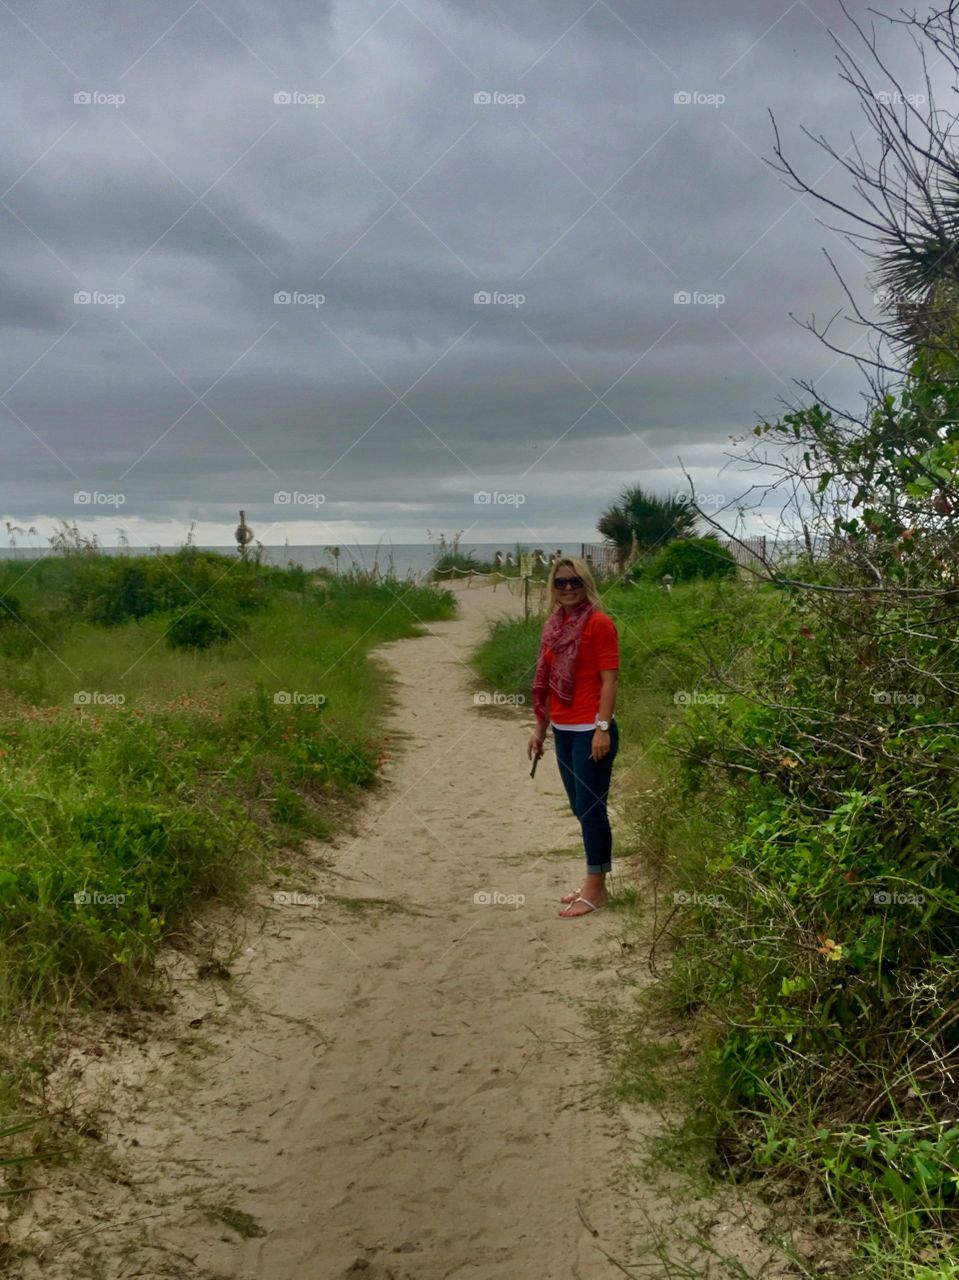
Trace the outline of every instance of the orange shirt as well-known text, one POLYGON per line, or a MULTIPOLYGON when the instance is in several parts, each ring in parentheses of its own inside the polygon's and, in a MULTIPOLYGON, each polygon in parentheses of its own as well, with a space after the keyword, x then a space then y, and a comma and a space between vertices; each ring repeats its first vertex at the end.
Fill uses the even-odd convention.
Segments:
MULTIPOLYGON (((598 610, 590 616, 583 629, 574 672, 573 698, 569 704, 563 703, 551 689, 549 693, 549 713, 551 721, 559 725, 594 724, 598 715, 601 692, 600 670, 619 668, 618 636, 615 624, 607 614, 598 610)), ((552 663, 553 653, 548 646, 545 651, 546 662, 552 663)))

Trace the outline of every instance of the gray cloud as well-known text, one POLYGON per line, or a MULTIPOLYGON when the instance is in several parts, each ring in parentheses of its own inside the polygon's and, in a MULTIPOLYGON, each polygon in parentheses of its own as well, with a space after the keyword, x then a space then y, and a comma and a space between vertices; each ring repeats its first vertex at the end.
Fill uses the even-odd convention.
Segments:
POLYGON ((77 485, 125 492, 124 517, 158 521, 192 512, 230 532, 239 505, 289 523, 304 513, 273 509, 272 491, 303 481, 329 492, 322 520, 408 537, 476 518, 471 495, 479 487, 527 487, 523 521, 589 538, 598 513, 627 479, 675 488, 677 454, 695 462, 697 483, 718 482, 729 440, 795 392, 793 377, 820 378, 832 396, 853 398, 859 380, 788 317, 832 313, 844 300, 820 250, 826 245, 865 299, 867 261, 824 229, 769 169, 772 109, 811 176, 829 165, 797 126, 841 140, 864 129, 852 98, 837 78, 828 25, 848 35, 837 3, 677 7, 627 3, 469 6, 455 1, 341 4, 159 4, 132 18, 99 0, 83 9, 43 0, 22 17, 0 13, 10 145, 0 165, 2 382, 10 412, 0 411, 7 463, 0 507, 19 522, 68 514, 77 485), (324 295, 323 305, 275 304, 277 291, 324 295), (274 103, 276 92, 326 95, 322 106, 274 103), (473 103, 478 91, 526 95, 521 105, 473 103), (521 305, 473 303, 477 291, 524 295, 521 305), (126 95, 122 105, 73 103, 76 92, 126 95), (77 291, 124 296, 121 304, 73 302, 77 291), (681 93, 726 96, 721 106, 673 101, 681 93), (721 303, 673 301, 679 291, 724 297, 721 303))

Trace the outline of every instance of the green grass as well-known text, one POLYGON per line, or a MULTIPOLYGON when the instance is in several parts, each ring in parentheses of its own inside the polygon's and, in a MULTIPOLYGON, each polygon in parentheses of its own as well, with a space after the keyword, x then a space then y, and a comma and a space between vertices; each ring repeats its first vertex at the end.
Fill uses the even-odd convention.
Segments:
POLYGON ((418 619, 449 615, 450 597, 416 587, 363 587, 340 582, 318 592, 297 592, 270 584, 244 632, 206 651, 172 649, 163 642, 171 615, 159 612, 109 628, 82 620, 62 630, 55 647, 35 644, 30 654, 0 655, 0 1010, 62 1000, 117 1001, 133 999, 162 938, 207 898, 235 893, 263 868, 281 841, 330 831, 362 788, 372 785, 386 743, 378 724, 386 692, 381 671, 364 656, 377 643, 414 632, 418 619))
MULTIPOLYGON (((778 944, 785 891, 776 896, 777 863, 766 877, 740 886, 748 916, 751 901, 756 933, 740 937, 708 907, 677 907, 673 893, 731 888, 718 880, 724 867, 734 879, 745 831, 729 798, 733 784, 721 769, 698 769, 692 779, 687 749, 716 739, 712 722, 747 723, 751 705, 730 686, 748 686, 776 636, 788 604, 779 590, 732 580, 726 582, 677 584, 668 596, 651 583, 609 587, 603 605, 617 623, 621 648, 621 678, 617 709, 622 744, 613 779, 615 857, 634 852, 642 869, 639 887, 626 879, 614 902, 624 950, 645 969, 655 937, 655 981, 637 989, 625 1015, 600 1007, 589 1014, 610 1068, 606 1096, 625 1104, 666 1107, 672 1118, 645 1163, 646 1174, 660 1167, 689 1173, 690 1194, 698 1194, 706 1179, 765 1181, 766 1193, 818 1218, 836 1245, 835 1265, 803 1264, 796 1274, 857 1276, 871 1280, 941 1280, 956 1274, 957 1250, 951 1209, 913 1192, 923 1176, 934 1182, 943 1169, 956 1171, 949 1132, 938 1143, 925 1117, 894 1115, 869 1129, 851 1098, 844 1121, 823 1128, 822 1115, 833 1115, 837 1094, 814 1047, 795 1058, 808 1074, 801 1090, 782 1063, 756 1064, 755 1099, 748 1104, 728 1090, 725 1065, 743 1035, 779 1025, 762 992, 743 985, 751 956, 766 956, 778 990, 780 969, 788 975, 786 948, 778 944), (762 936, 773 934, 760 955, 762 936)), ((542 619, 497 624, 475 656, 482 687, 529 695, 542 619)), ((812 992, 812 1008, 826 1024, 841 986, 825 973, 821 1000, 812 992)), ((867 1065, 859 1061, 850 1036, 847 1073, 854 1084, 867 1065)), ((889 1072, 879 1043, 874 1056, 875 1090, 889 1072)), ((854 918, 847 912, 840 938, 856 937, 854 918)), ((787 865, 781 869, 781 884, 801 873, 787 865)), ((673 1260, 669 1275, 691 1275, 673 1260)), ((762 836, 749 833, 761 853, 762 836)), ((779 1016, 791 1013, 787 997, 779 1016)))
POLYGON ((456 606, 448 592, 396 583, 366 585, 343 579, 312 588, 299 571, 244 569, 225 557, 205 558, 197 568, 216 586, 212 594, 189 578, 189 564, 172 557, 143 558, 150 588, 134 598, 141 615, 106 625, 91 618, 110 602, 111 572, 129 584, 131 567, 70 558, 0 565, 0 602, 7 601, 9 616, 0 625, 0 1031, 0 1116, 11 1116, 38 1069, 31 1058, 60 1010, 126 1009, 150 999, 156 950, 214 898, 238 902, 249 885, 284 861, 280 850, 339 829, 377 778, 378 765, 390 748, 380 720, 390 693, 383 669, 366 655, 378 643, 417 633, 420 622, 451 616, 456 606), (166 636, 179 617, 205 606, 232 622, 228 637, 201 649, 172 647, 166 636), (182 599, 170 608, 170 581, 182 599))
POLYGON ((473 656, 473 665, 483 686, 488 689, 506 693, 521 693, 529 698, 542 623, 541 619, 532 618, 528 620, 500 621, 492 626, 488 637, 473 656))

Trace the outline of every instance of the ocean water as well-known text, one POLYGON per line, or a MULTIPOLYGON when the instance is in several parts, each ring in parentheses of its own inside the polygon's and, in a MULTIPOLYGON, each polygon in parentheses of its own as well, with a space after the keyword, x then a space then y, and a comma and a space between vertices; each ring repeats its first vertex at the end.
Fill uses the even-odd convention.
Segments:
MULTIPOLYGON (((372 571, 376 567, 383 576, 390 574, 401 579, 422 579, 428 574, 438 556, 436 543, 406 544, 381 544, 341 544, 337 571, 345 573, 353 569, 372 571)), ((293 562, 309 570, 322 567, 333 569, 336 563, 327 545, 274 545, 263 547, 263 561, 280 566, 293 562)), ((496 550, 516 556, 517 543, 461 543, 460 553, 472 553, 477 561, 492 561, 496 550)), ((49 547, 39 548, 23 545, 16 548, 0 547, 0 558, 29 560, 41 555, 54 554, 49 547)), ((101 553, 111 555, 140 555, 148 553, 148 548, 101 546, 101 553)), ((550 550, 560 549, 569 554, 580 555, 582 543, 571 541, 565 545, 561 542, 550 550)), ((235 545, 205 546, 200 548, 231 556, 238 554, 235 545)), ((521 550, 534 551, 540 544, 519 544, 521 550)), ((176 551, 178 546, 160 547, 163 553, 176 551)))
MULTIPOLYGON (((429 573, 439 554, 436 544, 381 544, 340 544, 340 554, 337 567, 339 572, 348 572, 352 569, 371 571, 375 566, 383 576, 391 573, 394 577, 421 579, 429 573)), ((292 546, 264 547, 264 559, 273 564, 284 565, 290 561, 309 569, 322 567, 333 568, 336 562, 326 546, 292 546)), ((516 553, 515 544, 496 544, 462 543, 459 549, 462 554, 472 553, 477 561, 491 561, 496 551, 516 553)), ((532 543, 520 549, 533 549, 532 543)), ((229 554, 236 554, 231 548, 229 554)))

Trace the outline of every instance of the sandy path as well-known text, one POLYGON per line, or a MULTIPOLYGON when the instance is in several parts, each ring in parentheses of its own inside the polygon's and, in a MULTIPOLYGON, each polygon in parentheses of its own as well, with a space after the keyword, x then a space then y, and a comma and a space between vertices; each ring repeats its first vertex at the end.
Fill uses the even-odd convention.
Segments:
POLYGON ((132 1161, 142 1219, 126 1199, 109 1210, 114 1235, 103 1274, 210 1276, 263 1280, 322 1280, 356 1275, 393 1280, 567 1280, 617 1274, 598 1246, 622 1257, 627 1219, 619 1121, 599 1111, 588 1094, 603 1072, 593 1045, 585 1039, 578 999, 602 999, 617 981, 611 917, 566 921, 556 918, 557 898, 582 870, 579 859, 536 856, 578 844, 578 827, 568 811, 550 750, 531 782, 524 754, 528 720, 475 707, 466 658, 492 616, 515 615, 523 605, 502 589, 459 589, 460 617, 379 650, 397 677, 393 726, 410 736, 386 768, 386 783, 360 818, 358 838, 340 840, 329 871, 301 891, 391 900, 411 909, 393 912, 273 904, 266 888, 267 923, 234 967, 243 996, 205 1013, 195 1072, 176 1083, 155 1062, 143 1114, 121 1117, 116 1135, 132 1161), (261 1234, 243 1235, 204 1215, 197 1204, 227 1204, 251 1216, 261 1234), (473 902, 483 890, 526 897, 522 906, 473 902), (130 1270, 117 1261, 126 1237, 130 1270), (139 1264, 151 1248, 155 1271, 139 1264), (579 1207, 598 1233, 585 1230, 579 1207))

